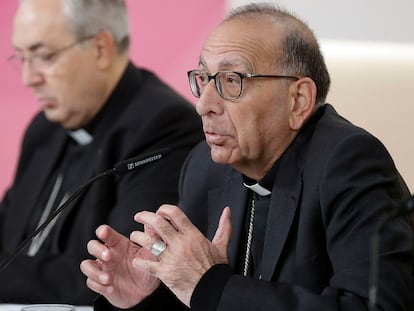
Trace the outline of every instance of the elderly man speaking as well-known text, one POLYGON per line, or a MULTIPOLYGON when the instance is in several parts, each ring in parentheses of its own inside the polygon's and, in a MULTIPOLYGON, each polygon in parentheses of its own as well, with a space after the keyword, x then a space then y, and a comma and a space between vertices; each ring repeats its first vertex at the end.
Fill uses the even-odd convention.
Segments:
MULTIPOLYGON (((230 310, 267 310, 290 311, 319 310, 352 311, 367 310, 369 296, 370 236, 378 220, 394 205, 409 194, 386 149, 376 138, 342 118, 326 100, 330 79, 315 37, 306 25, 291 14, 269 5, 253 4, 235 10, 208 37, 202 49, 197 69, 188 72, 192 92, 199 100, 196 108, 202 119, 206 143, 201 143, 192 151, 183 168, 180 183, 180 200, 178 206, 162 205, 155 213, 143 211, 136 214, 135 220, 145 225, 145 231, 133 231, 129 240, 107 226, 99 227, 96 234, 101 241, 90 241, 87 249, 97 260, 84 260, 80 268, 88 276, 87 285, 101 295, 96 304, 97 310, 112 306, 142 310, 230 310)), ((413 310, 412 248, 413 231, 407 219, 399 219, 384 226, 379 247, 379 271, 378 310, 413 310)))

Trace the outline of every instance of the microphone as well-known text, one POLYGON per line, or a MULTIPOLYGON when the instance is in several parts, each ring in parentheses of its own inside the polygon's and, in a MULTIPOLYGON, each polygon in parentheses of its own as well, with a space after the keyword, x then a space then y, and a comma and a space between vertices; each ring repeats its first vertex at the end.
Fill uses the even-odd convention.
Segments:
POLYGON ((170 148, 164 148, 144 154, 125 160, 119 162, 114 165, 114 167, 91 178, 78 188, 66 201, 50 214, 46 220, 24 240, 17 246, 14 252, 5 257, 0 263, 0 271, 9 265, 21 251, 35 236, 45 229, 46 226, 55 218, 77 197, 87 189, 87 187, 96 181, 116 174, 123 174, 134 170, 146 164, 159 160, 164 157, 167 153, 171 151, 170 148))
POLYGON ((369 298, 369 311, 376 311, 378 278, 378 264, 379 242, 379 235, 382 228, 387 222, 391 220, 399 217, 408 215, 414 211, 414 196, 410 196, 409 198, 400 203, 386 215, 378 220, 374 228, 373 233, 371 237, 371 258, 370 260, 371 264, 370 275, 369 298))

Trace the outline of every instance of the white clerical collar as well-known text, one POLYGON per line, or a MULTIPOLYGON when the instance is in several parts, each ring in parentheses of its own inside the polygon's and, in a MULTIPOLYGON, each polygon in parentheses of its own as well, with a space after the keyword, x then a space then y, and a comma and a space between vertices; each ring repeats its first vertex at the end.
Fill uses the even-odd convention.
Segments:
POLYGON ((68 134, 80 145, 87 145, 93 141, 93 136, 84 129, 77 129, 79 130, 69 131, 68 134))
POLYGON ((252 184, 250 185, 244 182, 243 185, 248 188, 257 193, 258 195, 263 196, 267 196, 271 194, 271 191, 262 186, 258 183, 252 184))

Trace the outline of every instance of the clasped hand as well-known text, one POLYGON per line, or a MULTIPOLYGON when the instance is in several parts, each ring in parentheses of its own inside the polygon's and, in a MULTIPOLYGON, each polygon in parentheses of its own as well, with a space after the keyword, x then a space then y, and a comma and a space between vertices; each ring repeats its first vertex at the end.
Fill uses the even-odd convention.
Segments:
POLYGON ((84 260, 81 264, 81 270, 87 277, 87 287, 104 296, 114 305, 121 308, 128 308, 139 303, 159 286, 161 280, 185 305, 190 306, 191 296, 202 275, 214 265, 228 262, 227 248, 231 233, 230 210, 227 206, 223 211, 212 243, 194 226, 188 218, 177 206, 169 205, 162 205, 156 213, 144 211, 136 214, 134 219, 144 225, 144 232, 138 231, 132 232, 129 240, 108 226, 104 225, 99 227, 96 232, 99 240, 93 240, 88 243, 88 251, 97 260, 84 260), (150 251, 153 244, 160 240, 164 241, 166 248, 159 256, 152 255, 150 251))

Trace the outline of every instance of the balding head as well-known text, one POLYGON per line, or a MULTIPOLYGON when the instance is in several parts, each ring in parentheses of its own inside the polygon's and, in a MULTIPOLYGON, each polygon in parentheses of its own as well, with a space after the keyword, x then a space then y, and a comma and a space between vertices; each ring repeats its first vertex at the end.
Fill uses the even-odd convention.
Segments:
MULTIPOLYGON (((330 79, 328 71, 316 37, 306 23, 291 13, 274 5, 266 3, 256 4, 242 6, 231 11, 227 17, 222 23, 224 23, 238 19, 257 23, 261 23, 264 19, 276 25, 274 34, 279 37, 279 33, 283 31, 283 36, 280 43, 274 53, 278 54, 282 51, 282 58, 278 57, 278 61, 285 74, 294 75, 306 76, 310 78, 315 82, 317 89, 317 96, 316 101, 318 105, 324 103, 330 86, 330 79)), ((266 36, 272 36, 269 32, 266 36)), ((265 28, 267 30, 273 28, 265 28)))

